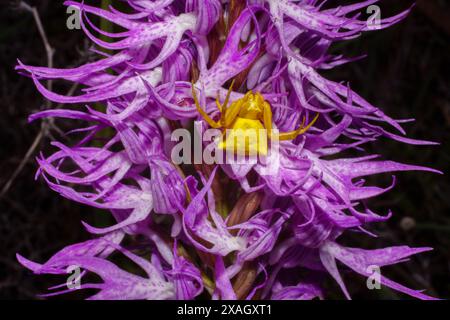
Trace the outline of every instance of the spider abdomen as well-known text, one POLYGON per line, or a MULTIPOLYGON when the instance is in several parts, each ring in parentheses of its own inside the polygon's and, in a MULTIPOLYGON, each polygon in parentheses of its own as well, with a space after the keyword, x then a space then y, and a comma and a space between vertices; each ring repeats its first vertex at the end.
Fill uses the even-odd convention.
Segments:
POLYGON ((223 135, 222 140, 219 144, 219 148, 232 152, 242 154, 244 150, 245 155, 255 155, 259 154, 263 155, 267 155, 267 132, 264 126, 260 120, 237 117, 231 126, 225 130, 223 135))

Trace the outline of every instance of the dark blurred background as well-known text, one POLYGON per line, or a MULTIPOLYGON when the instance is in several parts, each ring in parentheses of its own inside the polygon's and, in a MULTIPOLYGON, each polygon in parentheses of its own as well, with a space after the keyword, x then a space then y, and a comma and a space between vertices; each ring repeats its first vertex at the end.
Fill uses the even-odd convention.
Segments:
MULTIPOLYGON (((30 65, 47 65, 46 52, 31 12, 18 8, 17 1, 2 1, 0 17, 0 299, 35 299, 37 294, 44 292, 53 282, 42 276, 33 276, 16 262, 14 254, 18 252, 32 260, 43 262, 63 246, 88 239, 88 235, 79 223, 92 217, 93 209, 65 200, 51 191, 42 180, 33 180, 37 167, 34 158, 40 151, 47 155, 51 139, 64 140, 59 131, 73 127, 74 122, 40 123, 27 124, 27 117, 35 111, 49 107, 36 90, 31 80, 16 74, 14 67, 17 58, 30 65)), ((367 58, 326 73, 327 77, 337 81, 350 80, 352 87, 364 97, 394 118, 415 118, 416 122, 406 125, 409 136, 440 142, 440 146, 413 147, 383 139, 367 147, 368 151, 383 155, 384 159, 429 166, 449 173, 450 98, 450 2, 446 0, 419 0, 409 17, 401 23, 389 29, 365 34, 357 40, 340 43, 333 47, 334 51, 354 56, 364 53, 369 54, 367 58)), ((373 209, 385 213, 389 207, 395 212, 392 219, 371 229, 380 235, 376 240, 359 234, 346 236, 341 241, 358 247, 371 248, 403 244, 411 246, 432 246, 435 250, 416 257, 410 262, 386 269, 385 273, 401 283, 417 289, 426 288, 428 293, 443 298, 450 298, 450 190, 447 176, 416 172, 398 174, 397 187, 385 196, 372 201, 373 209)), ((72 67, 94 58, 87 50, 89 44, 81 31, 66 29, 67 10, 59 0, 28 0, 28 4, 37 8, 51 46, 55 49, 54 67, 72 67)), ((387 289, 367 291, 364 278, 350 274, 344 276, 354 299, 406 298, 387 289)), ((411 0, 380 1, 382 18, 411 6, 411 0)), ((343 298, 336 286, 331 280, 327 285, 333 293, 330 297, 343 298)), ((56 92, 66 92, 71 89, 69 85, 54 83, 56 92)), ((387 186, 390 182, 389 175, 370 179, 387 186)), ((338 4, 353 1, 330 1, 338 4)), ((101 1, 86 1, 93 4, 101 1)))

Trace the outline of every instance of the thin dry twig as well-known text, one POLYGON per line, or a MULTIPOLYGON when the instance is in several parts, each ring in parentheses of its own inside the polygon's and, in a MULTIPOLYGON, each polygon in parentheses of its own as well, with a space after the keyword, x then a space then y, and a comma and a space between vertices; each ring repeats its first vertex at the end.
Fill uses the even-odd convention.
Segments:
MULTIPOLYGON (((45 135, 47 135, 49 127, 53 128, 56 131, 62 136, 65 134, 52 122, 49 122, 44 120, 41 124, 41 128, 38 134, 29 148, 25 156, 16 169, 13 173, 11 177, 7 182, 2 189, 0 193, 0 198, 2 198, 9 190, 11 186, 25 166, 26 164, 34 153, 40 142, 45 135)), ((78 83, 74 83, 66 94, 69 96, 73 95, 78 87, 78 83)), ((60 108, 63 104, 59 104, 56 108, 60 108)))
MULTIPOLYGON (((11 177, 3 187, 0 193, 0 198, 2 198, 9 190, 11 186, 17 177, 23 169, 30 158, 34 153, 41 140, 46 134, 48 130, 49 124, 47 121, 43 121, 40 130, 38 134, 29 148, 25 156, 20 163, 13 173, 11 177)), ((53 59, 55 50, 51 47, 49 42, 38 11, 35 6, 33 7, 22 1, 19 4, 19 8, 31 12, 33 16, 40 35, 46 51, 47 57, 47 66, 52 69, 53 66, 53 59)), ((52 80, 47 80, 47 88, 52 91, 52 80)), ((50 108, 52 103, 48 100, 46 100, 46 107, 50 108)))
MULTIPOLYGON (((53 66, 53 59, 55 51, 51 46, 49 42, 38 11, 36 7, 32 7, 25 2, 21 1, 18 8, 21 8, 32 13, 34 19, 47 54, 47 66, 51 69, 53 66)), ((47 89, 52 90, 52 81, 51 79, 47 81, 47 89)), ((51 102, 48 100, 46 100, 47 107, 50 107, 51 102)))
POLYGON ((44 136, 45 130, 44 125, 45 127, 44 121, 41 126, 41 129, 38 134, 35 138, 32 144, 28 150, 25 156, 22 160, 19 165, 13 173, 11 177, 7 182, 2 189, 0 193, 0 198, 2 198, 9 190, 11 186, 26 164, 30 158, 34 153, 42 138, 44 136))

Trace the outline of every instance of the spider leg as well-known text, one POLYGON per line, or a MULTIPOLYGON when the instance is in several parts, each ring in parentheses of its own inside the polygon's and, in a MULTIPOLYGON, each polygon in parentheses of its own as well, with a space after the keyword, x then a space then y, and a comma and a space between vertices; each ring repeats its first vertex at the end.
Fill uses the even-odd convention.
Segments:
POLYGON ((221 122, 223 126, 223 127, 228 128, 231 126, 234 121, 238 116, 243 103, 244 102, 240 99, 232 103, 229 109, 225 110, 227 111, 222 114, 226 114, 221 122))
POLYGON ((215 129, 221 128, 221 124, 213 120, 200 106, 196 93, 194 85, 194 83, 192 83, 192 94, 194 99, 195 105, 197 109, 200 114, 204 119, 212 128, 217 128, 215 129))
MULTIPOLYGON (((235 82, 235 80, 233 80, 230 86, 225 99, 224 103, 221 107, 221 117, 220 121, 222 124, 226 122, 225 121, 227 110, 228 105, 230 96, 235 82)), ((218 103, 218 100, 217 101, 218 103)))
POLYGON ((278 135, 280 141, 287 140, 293 140, 293 139, 309 130, 314 124, 317 120, 320 114, 318 113, 317 113, 313 120, 305 127, 304 128, 305 121, 306 121, 304 116, 302 123, 299 128, 293 131, 285 132, 278 135))
POLYGON ((221 113, 221 118, 222 116, 222 105, 220 103, 219 98, 219 94, 218 92, 215 102, 218 109, 221 113))
POLYGON ((266 127, 268 138, 272 137, 272 113, 270 105, 268 102, 264 102, 263 109, 263 122, 265 129, 266 127))
POLYGON ((230 96, 233 89, 233 88, 235 81, 236 80, 232 80, 232 82, 227 93, 226 98, 224 103, 225 109, 228 105, 230 96))

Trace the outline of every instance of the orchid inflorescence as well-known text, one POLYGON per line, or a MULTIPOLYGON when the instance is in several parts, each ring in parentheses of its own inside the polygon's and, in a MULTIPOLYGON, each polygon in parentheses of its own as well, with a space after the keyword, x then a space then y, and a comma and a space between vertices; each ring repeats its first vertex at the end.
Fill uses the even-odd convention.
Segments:
MULTIPOLYGON (((72 1, 64 3, 79 10, 82 31, 98 47, 106 49, 99 60, 68 69, 29 66, 19 60, 17 70, 31 78, 42 95, 50 101, 82 107, 41 111, 30 116, 30 121, 46 118, 81 120, 87 124, 68 133, 82 137, 70 145, 57 141, 52 142, 54 154, 38 156, 39 174, 55 192, 73 201, 110 212, 116 223, 107 227, 98 227, 82 222, 94 239, 65 247, 41 265, 17 255, 20 263, 37 274, 66 275, 67 267, 78 266, 81 270, 81 285, 73 290, 57 286, 47 296, 83 289, 96 289, 91 299, 322 299, 329 296, 322 284, 324 279, 334 279, 347 297, 351 297, 339 272, 344 268, 370 278, 372 266, 382 267, 402 262, 411 256, 431 249, 400 246, 371 250, 344 246, 338 239, 344 233, 354 237, 375 236, 366 229, 375 223, 387 221, 392 216, 377 214, 367 207, 367 200, 391 190, 395 184, 385 187, 369 185, 362 177, 397 171, 439 171, 424 167, 380 160, 377 155, 364 154, 353 158, 342 155, 343 150, 363 154, 362 145, 382 139, 391 139, 411 145, 430 145, 435 143, 406 138, 402 124, 408 121, 393 119, 352 90, 349 85, 324 78, 320 73, 357 59, 329 54, 330 46, 338 41, 353 39, 372 29, 361 16, 363 10, 378 0, 359 1, 354 4, 330 7, 326 1, 308 0, 228 0, 128 0, 129 12, 123 12, 113 6, 103 9, 72 1), (210 127, 248 130, 277 128, 282 136, 275 158, 250 164, 234 163, 178 165, 171 160, 172 133, 175 129, 190 128, 194 120, 201 120, 202 130, 210 127), (82 93, 74 96, 55 93, 44 86, 43 80, 64 79, 83 86, 82 93), (126 259, 120 267, 109 258, 118 252, 145 271, 145 276, 126 271, 126 259), (103 30, 92 21, 94 16, 109 21, 122 31, 115 33, 103 30), (102 282, 84 281, 89 273, 97 274, 102 282)), ((419 290, 410 289, 379 274, 379 284, 420 299, 434 299, 419 290)), ((389 27, 405 18, 411 9, 380 21, 377 29, 389 27)), ((270 153, 256 147, 263 156, 272 157, 270 153)))

